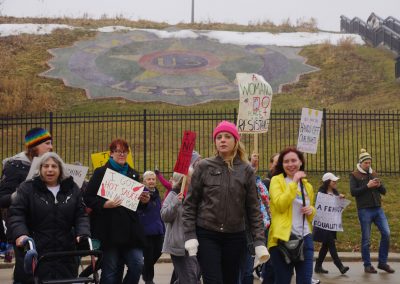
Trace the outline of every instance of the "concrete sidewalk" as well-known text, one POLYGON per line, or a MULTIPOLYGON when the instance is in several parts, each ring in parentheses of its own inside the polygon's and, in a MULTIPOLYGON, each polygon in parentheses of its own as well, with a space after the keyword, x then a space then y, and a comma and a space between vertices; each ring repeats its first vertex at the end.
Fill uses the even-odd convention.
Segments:
MULTIPOLYGON (((339 256, 343 262, 362 262, 361 256, 361 252, 339 252, 339 256)), ((388 263, 395 262, 400 262, 400 253, 389 253, 389 258, 388 263)), ((0 259, 0 269, 6 269, 11 268, 14 266, 14 262, 8 263, 3 262, 3 259, 0 259)), ((163 254, 158 261, 158 263, 171 263, 171 259, 169 255, 167 254, 163 254)), ((376 252, 372 252, 371 255, 371 260, 373 263, 378 261, 378 253, 376 252)), ((90 261, 89 257, 85 257, 82 261, 82 264, 87 265, 91 262, 90 261)), ((325 261, 329 262, 332 261, 329 252, 325 260, 325 261)), ((318 255, 318 252, 314 252, 314 259, 316 259, 318 255)))

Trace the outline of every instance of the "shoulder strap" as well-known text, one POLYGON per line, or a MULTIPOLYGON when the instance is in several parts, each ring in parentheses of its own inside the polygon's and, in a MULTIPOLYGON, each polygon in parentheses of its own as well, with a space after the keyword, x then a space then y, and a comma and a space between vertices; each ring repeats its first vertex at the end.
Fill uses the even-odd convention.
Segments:
MULTIPOLYGON (((303 207, 307 206, 306 205, 305 198, 304 190, 304 186, 302 181, 300 178, 300 186, 302 199, 303 207)), ((303 213, 303 221, 302 232, 302 236, 301 236, 303 239, 304 230, 305 216, 303 213)))

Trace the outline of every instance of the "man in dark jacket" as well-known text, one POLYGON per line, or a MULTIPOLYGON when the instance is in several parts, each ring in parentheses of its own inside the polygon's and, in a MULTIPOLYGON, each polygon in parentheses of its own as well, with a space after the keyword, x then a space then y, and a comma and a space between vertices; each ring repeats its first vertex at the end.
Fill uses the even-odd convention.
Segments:
POLYGON ((360 221, 362 237, 362 246, 361 251, 364 264, 364 269, 366 273, 377 273, 377 270, 372 266, 370 258, 370 246, 371 224, 374 223, 378 228, 381 234, 381 238, 379 250, 379 255, 378 268, 390 273, 394 273, 395 272, 387 263, 390 239, 390 231, 387 219, 381 205, 381 195, 386 194, 386 189, 378 177, 375 171, 373 171, 371 167, 372 157, 365 149, 361 149, 361 153, 359 157, 359 161, 357 165, 357 169, 350 174, 350 187, 351 193, 356 199, 359 221, 360 221))

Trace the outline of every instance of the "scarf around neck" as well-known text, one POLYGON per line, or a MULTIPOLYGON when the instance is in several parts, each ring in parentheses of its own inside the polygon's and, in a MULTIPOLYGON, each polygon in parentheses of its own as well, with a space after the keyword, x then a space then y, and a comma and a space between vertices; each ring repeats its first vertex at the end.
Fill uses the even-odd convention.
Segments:
POLYGON ((121 174, 126 176, 128 172, 128 165, 126 162, 123 166, 114 161, 110 156, 109 161, 110 165, 118 172, 121 174))
POLYGON ((371 167, 369 169, 368 173, 364 170, 362 168, 359 162, 357 165, 357 167, 358 171, 364 174, 372 174, 373 171, 371 167))

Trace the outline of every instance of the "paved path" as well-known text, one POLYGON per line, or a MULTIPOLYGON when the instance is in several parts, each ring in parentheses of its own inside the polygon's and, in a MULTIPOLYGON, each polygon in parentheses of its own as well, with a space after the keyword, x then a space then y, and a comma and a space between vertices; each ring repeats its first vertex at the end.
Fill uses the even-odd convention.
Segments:
MULTIPOLYGON (((378 274, 368 274, 364 273, 362 263, 360 262, 354 262, 344 263, 351 267, 347 274, 341 275, 332 262, 324 262, 324 268, 329 270, 329 274, 323 275, 317 275, 314 277, 320 279, 322 284, 354 283, 371 284, 369 283, 390 284, 399 283, 400 266, 400 262, 396 262, 390 263, 391 265, 397 272, 393 274, 389 274, 380 270, 378 274)), ((172 270, 172 263, 158 263, 156 266, 156 275, 154 281, 157 284, 169 284, 172 270)), ((12 268, 8 268, 6 269, 0 269, 0 284, 11 284, 12 268)), ((253 282, 256 284, 262 283, 257 279, 253 282)), ((292 284, 296 283, 293 279, 292 284)), ((142 284, 145 282, 141 281, 140 283, 142 284)))

